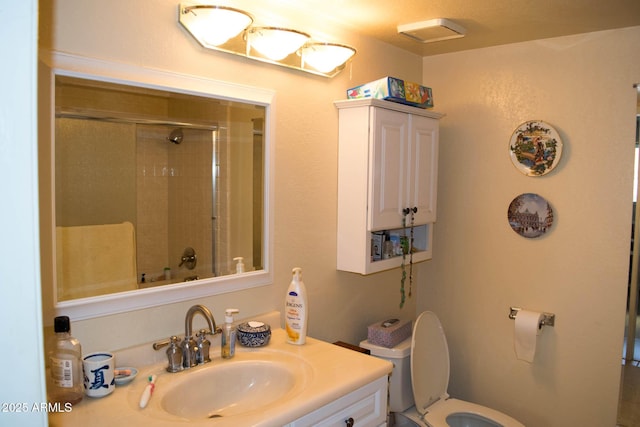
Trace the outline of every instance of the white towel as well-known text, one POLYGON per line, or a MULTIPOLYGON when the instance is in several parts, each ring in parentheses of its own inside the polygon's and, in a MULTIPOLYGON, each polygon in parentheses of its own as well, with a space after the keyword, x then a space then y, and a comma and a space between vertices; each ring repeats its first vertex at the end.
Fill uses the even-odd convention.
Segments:
POLYGON ((135 230, 132 223, 126 222, 120 224, 112 224, 66 227, 56 227, 57 300, 62 301, 136 289, 137 283, 135 230))

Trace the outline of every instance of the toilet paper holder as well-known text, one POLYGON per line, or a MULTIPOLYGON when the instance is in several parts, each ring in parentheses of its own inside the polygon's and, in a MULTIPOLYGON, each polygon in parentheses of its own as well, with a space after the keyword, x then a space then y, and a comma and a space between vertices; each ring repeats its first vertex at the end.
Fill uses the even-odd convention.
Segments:
MULTIPOLYGON (((543 314, 543 318, 539 324, 539 328, 542 328, 544 326, 554 326, 555 322, 555 314, 551 313, 547 313, 545 312, 541 314, 543 314)), ((510 307, 510 311, 509 316, 510 319, 515 320, 516 317, 518 313, 522 308, 520 307, 510 307)))

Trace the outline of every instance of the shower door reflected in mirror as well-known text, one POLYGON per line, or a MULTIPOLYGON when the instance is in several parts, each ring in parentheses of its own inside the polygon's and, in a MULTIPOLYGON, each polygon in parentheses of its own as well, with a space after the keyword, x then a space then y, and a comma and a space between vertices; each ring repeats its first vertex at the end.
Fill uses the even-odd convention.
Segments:
POLYGON ((263 199, 264 145, 262 136, 265 114, 264 107, 181 94, 61 76, 56 76, 55 162, 56 288, 57 301, 65 301, 236 273, 233 258, 243 257, 246 271, 263 270, 263 199), (184 250, 193 247, 196 262, 183 262, 184 250))

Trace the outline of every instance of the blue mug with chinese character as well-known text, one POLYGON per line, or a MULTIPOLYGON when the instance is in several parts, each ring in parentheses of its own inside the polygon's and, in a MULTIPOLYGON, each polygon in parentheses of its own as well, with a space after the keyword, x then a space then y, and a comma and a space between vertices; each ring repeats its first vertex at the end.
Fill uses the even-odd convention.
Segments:
POLYGON ((112 353, 104 352, 94 352, 83 357, 84 387, 85 394, 90 397, 103 397, 113 392, 115 388, 115 358, 112 353))

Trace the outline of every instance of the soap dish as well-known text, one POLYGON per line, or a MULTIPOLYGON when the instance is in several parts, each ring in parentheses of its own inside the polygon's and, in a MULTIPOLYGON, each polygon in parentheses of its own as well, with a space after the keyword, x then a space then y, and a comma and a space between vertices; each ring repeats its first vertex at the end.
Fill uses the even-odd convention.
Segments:
POLYGON ((116 375, 115 376, 115 381, 116 385, 125 385, 131 382, 136 376, 138 372, 136 368, 130 367, 117 367, 115 370, 116 375), (125 373, 128 371, 130 373, 125 373))
POLYGON ((254 321, 242 323, 237 326, 237 335, 238 341, 242 346, 251 347, 260 347, 268 344, 271 336, 270 326, 262 322, 254 321))

